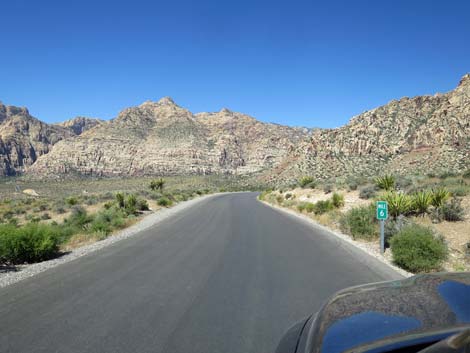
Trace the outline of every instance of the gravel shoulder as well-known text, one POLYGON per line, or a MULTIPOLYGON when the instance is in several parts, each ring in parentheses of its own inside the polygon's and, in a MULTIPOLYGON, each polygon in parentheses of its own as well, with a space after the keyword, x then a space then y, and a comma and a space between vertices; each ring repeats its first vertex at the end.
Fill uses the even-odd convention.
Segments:
POLYGON ((204 200, 221 194, 217 193, 215 194, 207 195, 183 202, 179 203, 171 208, 162 209, 145 216, 136 223, 114 234, 103 240, 71 250, 71 251, 57 258, 37 263, 16 266, 14 270, 3 270, 0 273, 0 288, 4 287, 35 275, 57 266, 74 260, 85 255, 92 253, 117 242, 135 235, 174 215, 181 211, 193 206, 204 200))
POLYGON ((312 219, 303 214, 298 213, 290 209, 278 206, 265 201, 259 200, 259 201, 268 206, 286 213, 292 216, 302 220, 310 225, 313 229, 320 229, 334 236, 340 240, 340 241, 345 242, 351 245, 362 252, 376 259, 404 277, 410 277, 414 275, 414 274, 406 271, 398 267, 393 264, 390 257, 383 256, 380 252, 378 246, 374 246, 371 244, 354 241, 351 237, 340 232, 331 229, 320 224, 316 222, 312 219))

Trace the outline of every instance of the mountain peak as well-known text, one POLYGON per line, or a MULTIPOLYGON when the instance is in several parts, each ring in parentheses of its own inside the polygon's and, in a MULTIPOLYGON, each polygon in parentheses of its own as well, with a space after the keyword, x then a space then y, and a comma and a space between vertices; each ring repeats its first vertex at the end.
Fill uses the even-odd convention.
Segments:
POLYGON ((161 105, 177 105, 173 100, 171 97, 167 96, 162 98, 157 102, 157 103, 161 105))
POLYGON ((470 87, 470 73, 466 73, 461 79, 458 86, 460 86, 458 87, 469 85, 470 87))

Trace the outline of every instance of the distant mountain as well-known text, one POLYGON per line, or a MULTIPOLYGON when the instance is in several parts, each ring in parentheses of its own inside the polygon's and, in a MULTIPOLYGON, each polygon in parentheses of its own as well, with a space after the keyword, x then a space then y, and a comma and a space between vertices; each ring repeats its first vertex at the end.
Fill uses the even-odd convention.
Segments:
POLYGON ((105 122, 104 121, 100 119, 95 118, 81 117, 76 117, 66 121, 63 121, 65 122, 54 124, 71 130, 75 135, 79 135, 84 132, 98 125, 100 125, 105 122))
POLYGON ((52 146, 59 141, 73 135, 69 130, 59 126, 54 126, 46 124, 31 116, 26 108, 22 108, 11 106, 6 106, 0 103, 0 176, 15 175, 24 171, 26 167, 31 165, 42 155, 48 153, 52 146))
POLYGON ((306 174, 322 179, 352 175, 370 176, 387 172, 420 174, 463 171, 470 168, 470 75, 466 74, 461 80, 457 88, 447 93, 430 96, 407 97, 392 101, 385 105, 356 116, 345 126, 335 129, 316 130, 308 140, 299 145, 289 155, 281 167, 269 172, 266 176, 267 179, 288 180, 306 174))
POLYGON ((174 103, 170 98, 166 97, 157 102, 148 101, 138 106, 125 109, 113 120, 96 126, 77 137, 58 143, 48 155, 41 158, 31 167, 29 172, 40 175, 63 174, 75 174, 105 176, 200 174, 224 173, 235 174, 243 174, 261 171, 279 164, 287 154, 291 150, 308 136, 308 130, 300 128, 292 128, 275 124, 262 123, 246 115, 231 112, 225 109, 217 113, 201 113, 195 115, 174 103))
POLYGON ((0 175, 13 175, 25 172, 38 176, 59 175, 128 176, 146 175, 223 174, 241 174, 258 173, 263 180, 281 182, 291 181, 303 175, 311 175, 319 179, 354 175, 371 176, 387 172, 402 173, 422 173, 460 172, 470 167, 470 75, 466 74, 461 80, 457 88, 447 93, 394 100, 385 105, 353 117, 347 125, 336 129, 315 129, 297 128, 261 122, 250 116, 224 109, 218 112, 193 114, 166 97, 157 102, 149 101, 138 106, 125 109, 114 119, 105 122, 98 119, 78 118, 56 125, 48 125, 30 116, 27 109, 0 105, 0 175))

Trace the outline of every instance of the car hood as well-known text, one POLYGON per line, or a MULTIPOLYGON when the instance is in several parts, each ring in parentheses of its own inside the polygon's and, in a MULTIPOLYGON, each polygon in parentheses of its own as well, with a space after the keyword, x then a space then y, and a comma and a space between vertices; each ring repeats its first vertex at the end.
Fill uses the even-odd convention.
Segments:
POLYGON ((316 318, 308 329, 306 347, 308 352, 325 352, 332 353, 349 351, 374 352, 376 347, 381 347, 380 352, 386 344, 397 348, 401 342, 409 341, 423 342, 434 334, 434 339, 470 326, 470 273, 440 273, 434 274, 419 275, 403 280, 377 283, 349 288, 339 292, 330 299, 318 313, 316 318))

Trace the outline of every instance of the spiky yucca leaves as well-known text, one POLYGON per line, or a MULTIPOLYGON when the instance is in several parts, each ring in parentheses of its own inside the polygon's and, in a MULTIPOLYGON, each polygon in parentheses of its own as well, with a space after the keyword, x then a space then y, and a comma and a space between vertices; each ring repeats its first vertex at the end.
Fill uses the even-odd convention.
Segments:
POLYGON ((427 213, 432 201, 432 192, 425 190, 426 191, 422 191, 414 193, 411 197, 411 203, 412 210, 417 213, 415 214, 422 215, 423 215, 427 213))
POLYGON ((392 175, 388 174, 380 177, 378 177, 375 179, 375 183, 379 188, 387 191, 391 191, 395 189, 395 177, 392 175))
POLYGON ((388 203, 388 207, 389 213, 391 217, 396 218, 400 215, 405 215, 411 211, 412 207, 412 200, 410 196, 403 193, 399 193, 392 191, 388 191, 384 196, 384 200, 388 203))
POLYGON ((431 197, 431 204, 436 208, 440 208, 445 204, 446 200, 450 197, 450 193, 446 189, 441 187, 442 188, 434 189, 431 192, 432 196, 431 197))

